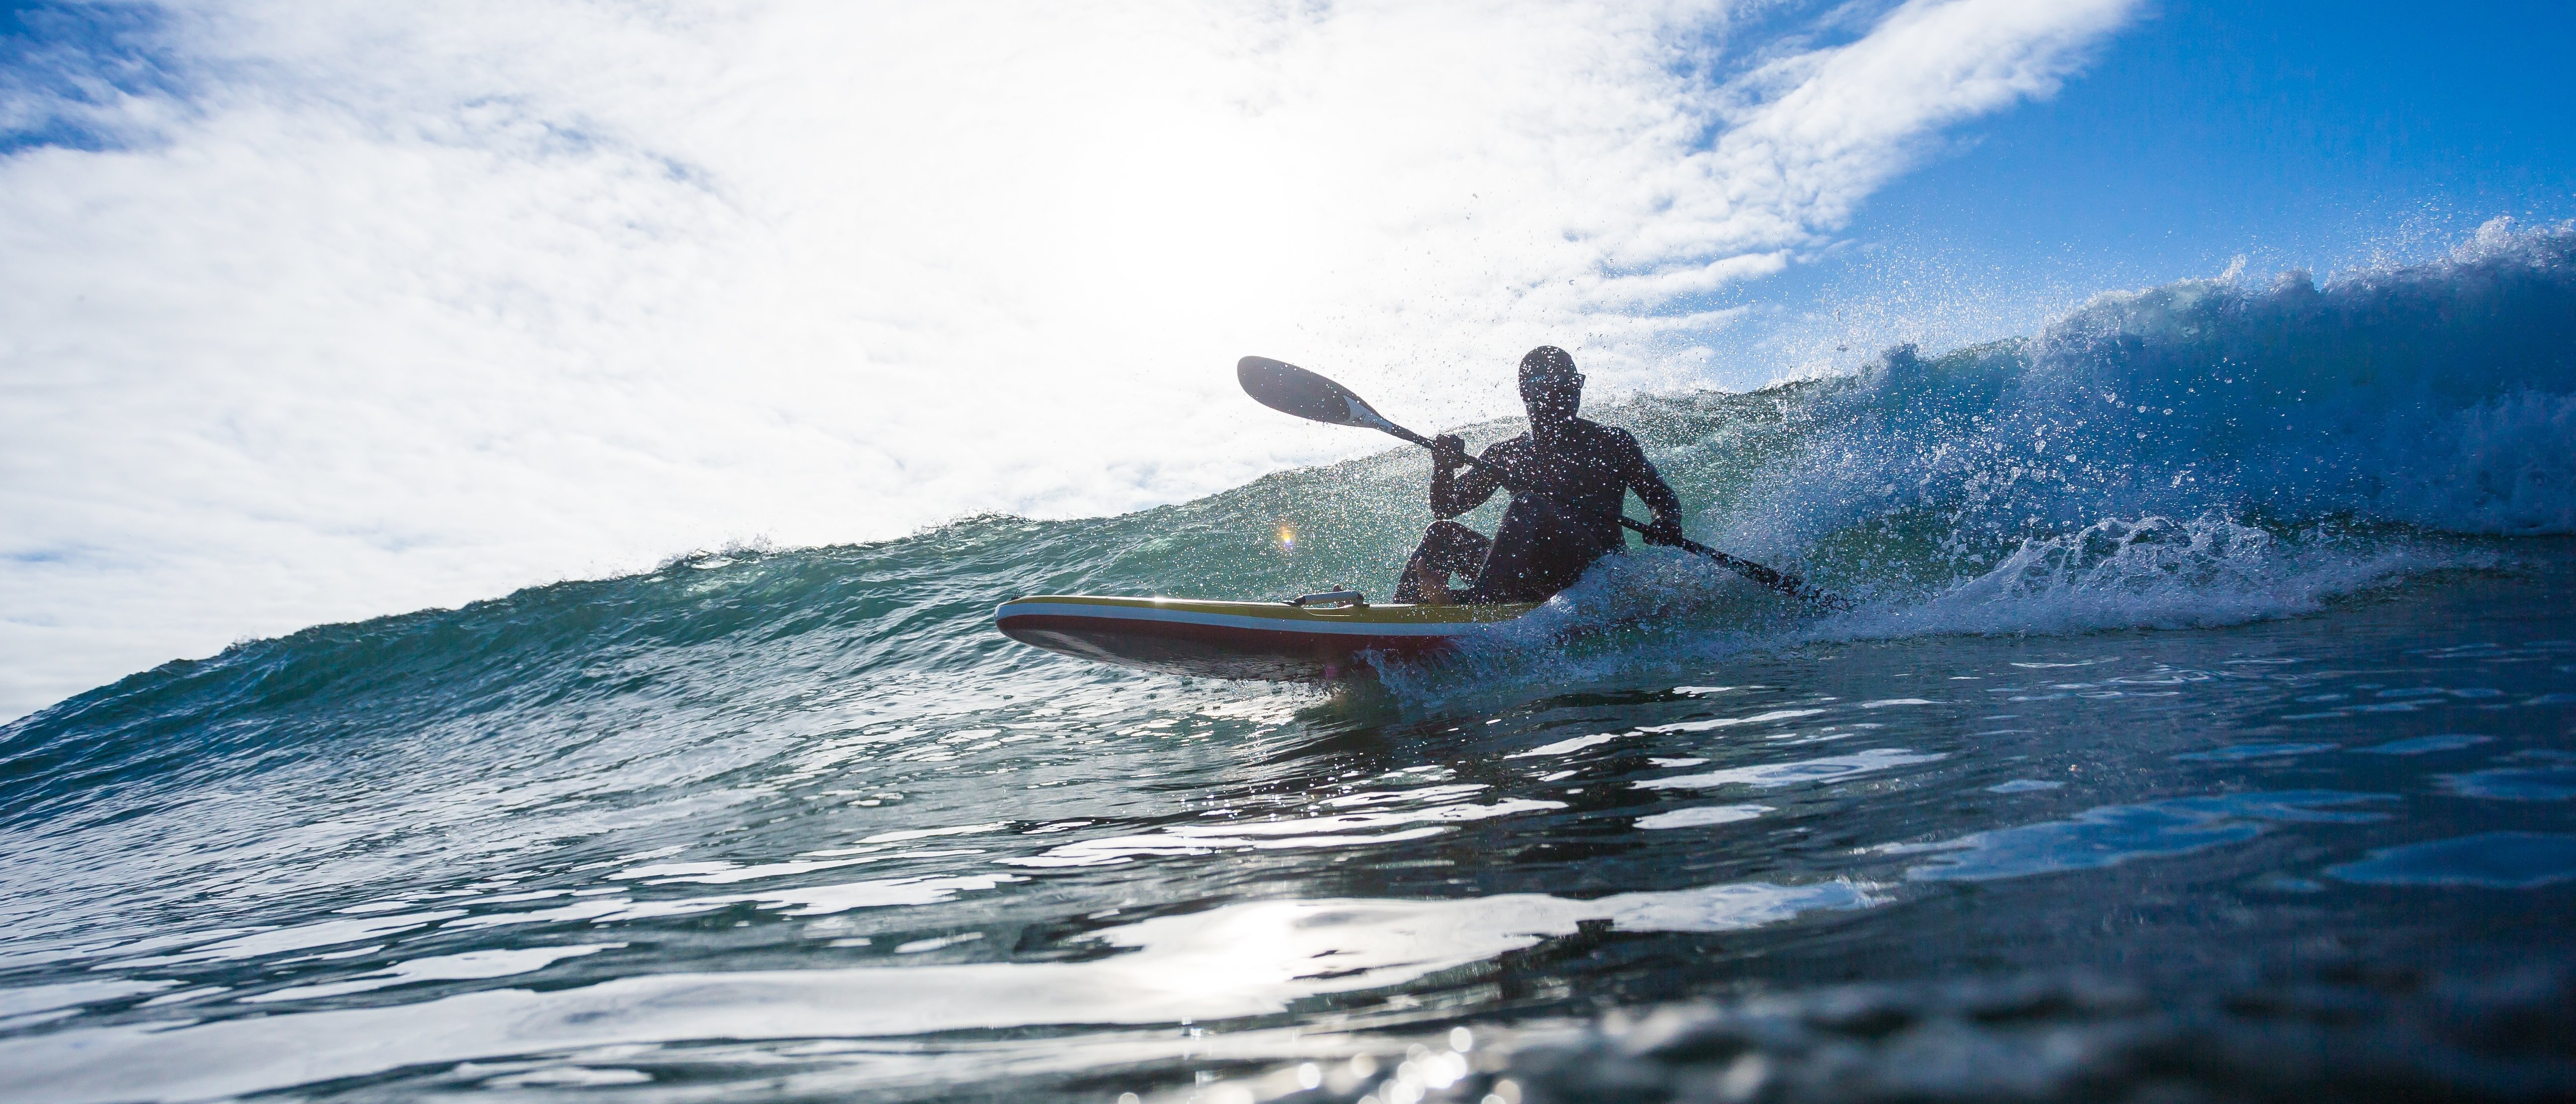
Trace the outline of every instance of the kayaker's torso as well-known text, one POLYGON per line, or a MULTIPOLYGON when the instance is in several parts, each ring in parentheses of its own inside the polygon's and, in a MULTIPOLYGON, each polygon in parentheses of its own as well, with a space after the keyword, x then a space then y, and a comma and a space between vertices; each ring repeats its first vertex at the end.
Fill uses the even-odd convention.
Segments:
MULTIPOLYGON (((1493 547, 1471 589, 1472 600, 1504 602, 1541 601, 1572 583, 1602 555, 1625 547, 1619 520, 1628 491, 1635 487, 1653 508, 1672 495, 1629 432, 1576 417, 1545 437, 1526 433, 1494 445, 1480 454, 1483 460, 1506 467, 1526 489, 1514 493, 1495 534, 1493 547)), ((1456 477, 1447 496, 1435 495, 1434 513, 1445 519, 1477 507, 1502 486, 1500 478, 1472 467, 1456 477)))

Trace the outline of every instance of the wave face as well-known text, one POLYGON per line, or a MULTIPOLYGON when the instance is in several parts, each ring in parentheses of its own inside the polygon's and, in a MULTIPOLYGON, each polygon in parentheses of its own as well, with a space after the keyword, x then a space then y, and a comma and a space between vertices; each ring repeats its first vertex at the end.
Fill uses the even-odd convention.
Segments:
MULTIPOLYGON (((1635 429, 1691 508, 1697 537, 1793 569, 1861 601, 1832 617, 1792 608, 1683 554, 1640 548, 1494 638, 1430 668, 1387 667, 1380 696, 1199 683, 1083 665, 1014 644, 989 627, 995 602, 1031 592, 1275 597, 1347 583, 1381 594, 1425 523, 1426 461, 1407 451, 1275 475, 1207 499, 1104 520, 967 519, 902 540, 857 547, 693 553, 636 576, 550 585, 463 607, 313 629, 138 674, 0 728, 0 1057, 47 1074, 47 1099, 189 1098, 82 1062, 187 1017, 250 1039, 341 1030, 334 1053, 375 1054, 360 1020, 290 1020, 518 992, 516 954, 566 985, 803 968, 808 951, 861 967, 1063 964, 1066 1008, 1079 1009, 1084 963, 1124 947, 1199 946, 1156 925, 1207 904, 1300 893, 1327 919, 1448 895, 1461 831, 1517 841, 1474 885, 1519 903, 1468 951, 1378 959, 1346 985, 1287 970, 1272 996, 1212 1005, 1275 1026, 1380 983, 1458 996, 1477 963, 1610 923, 1689 933, 1800 923, 1801 911, 1878 910, 1939 878, 1835 867, 1790 844, 1694 844, 1623 874, 1586 857, 1792 813, 1777 788, 1936 771, 2008 772, 1938 733, 1767 765, 1798 741, 1854 738, 1957 695, 1821 683, 1799 657, 1899 648, 1966 681, 2084 663, 2087 630, 2263 626, 2366 590, 2565 564, 2576 490, 2576 230, 2494 226, 2444 260, 2330 280, 2200 281, 2098 297, 2037 336, 1934 355, 1892 349, 1855 374, 1733 394, 1647 395, 1591 414, 1635 429), (1709 770, 1669 781, 1526 791, 1485 766, 1741 732, 1754 744, 1677 748, 1619 770, 1709 770), (1733 803, 1662 812, 1602 836, 1611 793, 1702 793, 1733 803), (1723 692, 1778 698, 1720 726, 1692 711, 1723 692), (1213 833, 1204 818, 1247 808, 1300 827, 1213 833), (1956 658, 1979 649, 2033 649, 2028 662, 1956 658)), ((523 1049, 762 1038, 742 1008, 673 1025, 619 1005, 620 1036, 573 998, 527 997, 560 1032, 523 1049)), ((1899 815, 1840 805, 1857 845, 1972 836, 1929 806, 1899 815)), ((506 1040, 348 1060, 346 1089, 509 1050, 506 1040)), ((282 1089, 300 1082, 207 1041, 210 1094, 282 1089)), ((2216 732, 2355 712, 2211 698, 2216 732)), ((2573 697, 2541 685, 2456 690, 2456 708, 2561 709, 2573 697)), ((2238 668, 2168 656, 2140 668, 2139 685, 2230 686, 2238 668)), ((2157 856, 2263 835, 2296 815, 2188 813, 2221 825, 2157 856)), ((1193 1006, 1136 974, 1126 1022, 1187 1019, 1193 1006)), ((1078 1069, 1161 1048, 1124 1035, 1093 1057, 1013 1052, 1028 1069, 1078 1069)), ((1978 774, 1973 787, 1927 781, 1926 799, 1966 808, 1987 783, 2062 785, 1978 774)), ((956 974, 957 992, 1019 992, 999 976, 956 974)), ((2565 773, 2539 746, 2498 770, 2565 773)), ((2148 808, 2149 794, 2101 794, 2102 808, 2148 808)), ((869 1037, 911 1030, 852 1012, 869 1037)), ((1631 978, 1604 992, 1670 997, 1631 978)), ((922 1031, 982 1025, 971 1009, 922 1031)), ((2047 823, 2095 824, 2079 804, 2047 823)))

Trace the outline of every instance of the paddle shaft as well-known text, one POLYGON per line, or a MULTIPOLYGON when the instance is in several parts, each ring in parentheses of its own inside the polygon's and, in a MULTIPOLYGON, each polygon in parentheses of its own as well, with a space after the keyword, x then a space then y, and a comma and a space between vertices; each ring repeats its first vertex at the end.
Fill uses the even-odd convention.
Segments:
MULTIPOLYGON (((1848 609, 1850 604, 1838 597, 1812 588, 1801 579, 1675 535, 1658 535, 1651 526, 1620 514, 1615 519, 1622 526, 1647 537, 1651 543, 1661 543, 1707 557, 1756 584, 1836 609, 1848 609)), ((1461 451, 1460 455, 1468 465, 1491 472, 1503 486, 1516 494, 1543 499, 1554 509, 1594 517, 1612 516, 1569 506, 1537 494, 1505 466, 1461 451)), ((1436 442, 1390 421, 1380 427, 1397 438, 1439 452, 1436 442)))

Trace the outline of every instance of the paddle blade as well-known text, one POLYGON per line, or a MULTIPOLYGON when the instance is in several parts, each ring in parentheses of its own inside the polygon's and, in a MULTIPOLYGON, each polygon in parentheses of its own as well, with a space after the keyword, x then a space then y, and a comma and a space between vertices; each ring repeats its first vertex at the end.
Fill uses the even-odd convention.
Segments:
POLYGON ((1238 380, 1248 395, 1272 409, 1318 422, 1379 430, 1410 439, 1414 436, 1377 413, 1364 400, 1333 380, 1284 362, 1259 356, 1245 356, 1238 363, 1238 380))

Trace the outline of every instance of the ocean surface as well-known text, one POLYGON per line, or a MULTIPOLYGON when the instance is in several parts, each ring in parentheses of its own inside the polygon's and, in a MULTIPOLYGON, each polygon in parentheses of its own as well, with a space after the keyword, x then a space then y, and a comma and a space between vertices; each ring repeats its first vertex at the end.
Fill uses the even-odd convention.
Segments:
POLYGON ((2576 1085, 2576 231, 2494 226, 2441 261, 2313 279, 2196 282, 2100 297, 2032 337, 1943 353, 1892 349, 1856 373, 1741 394, 1652 395, 1587 413, 1635 429, 1690 506, 1694 537, 1798 571, 1857 601, 1847 614, 1792 607, 1686 555, 1642 547, 1461 654, 1340 690, 1194 681, 1086 664, 1011 643, 990 627, 998 600, 1038 592, 1276 598, 1342 583, 1382 595, 1423 523, 1427 461, 1408 452, 1281 474, 1202 500, 1105 520, 970 519, 882 545, 692 553, 637 576, 538 587, 464 607, 312 629, 131 676, 0 728, 0 1100, 58 1102, 256 1099, 1273 1101, 2567 1099, 2576 1085))

